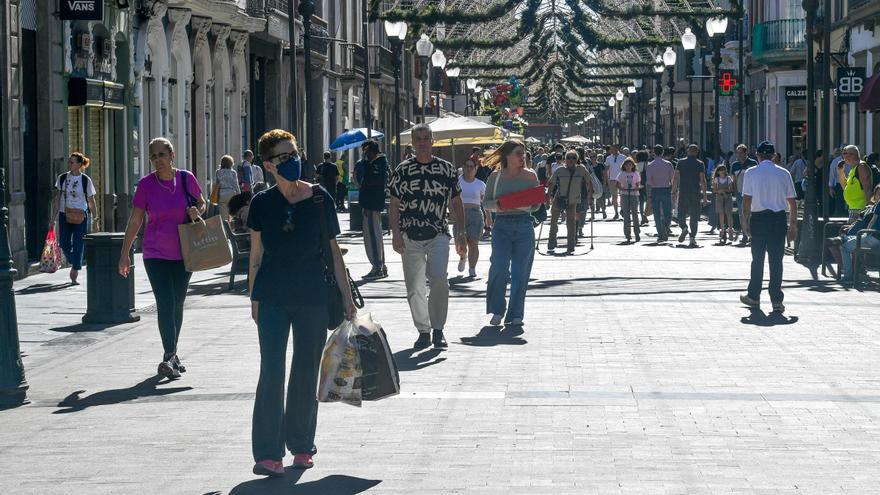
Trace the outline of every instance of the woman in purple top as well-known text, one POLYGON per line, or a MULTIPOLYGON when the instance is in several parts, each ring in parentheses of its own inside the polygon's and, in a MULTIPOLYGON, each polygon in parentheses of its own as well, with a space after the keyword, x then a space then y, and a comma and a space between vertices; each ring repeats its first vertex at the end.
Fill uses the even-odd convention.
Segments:
POLYGON ((147 219, 143 242, 144 265, 156 300, 159 330, 165 354, 158 366, 158 374, 170 378, 177 378, 186 370, 177 356, 177 345, 182 323, 184 302, 191 274, 184 267, 178 230, 178 226, 189 221, 197 220, 205 210, 205 202, 197 179, 188 171, 175 168, 173 163, 175 155, 171 142, 164 138, 155 138, 149 144, 149 159, 156 171, 140 179, 133 200, 133 209, 126 230, 118 267, 121 276, 127 277, 131 263, 130 254, 134 240, 143 223, 145 215, 147 219))

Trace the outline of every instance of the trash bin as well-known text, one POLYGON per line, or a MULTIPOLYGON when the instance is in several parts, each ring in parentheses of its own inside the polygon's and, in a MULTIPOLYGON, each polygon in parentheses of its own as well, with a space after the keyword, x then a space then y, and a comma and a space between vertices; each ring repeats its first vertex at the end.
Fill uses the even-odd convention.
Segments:
POLYGON ((140 320, 140 316, 135 314, 134 279, 135 272, 133 262, 127 278, 120 276, 118 272, 119 257, 124 240, 124 233, 98 233, 86 235, 84 239, 84 253, 86 261, 87 289, 87 312, 81 321, 88 324, 109 324, 126 323, 140 320))

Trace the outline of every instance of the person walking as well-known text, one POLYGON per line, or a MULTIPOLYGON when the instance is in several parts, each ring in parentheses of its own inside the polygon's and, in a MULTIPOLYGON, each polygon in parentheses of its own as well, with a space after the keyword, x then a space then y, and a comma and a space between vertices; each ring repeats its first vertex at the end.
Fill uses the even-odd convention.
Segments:
MULTIPOLYGON (((394 250, 402 257, 408 304, 419 336, 414 345, 414 349, 423 349, 433 344, 435 348, 444 349, 448 347, 444 334, 444 328, 447 320, 449 287, 447 276, 450 237, 448 233, 447 210, 451 210, 455 225, 463 226, 464 214, 457 171, 453 164, 432 155, 433 137, 431 128, 426 124, 418 124, 410 131, 416 156, 399 164, 392 173, 389 187, 391 197, 389 215, 394 250), (425 276, 431 291, 426 294, 425 276)), ((461 229, 455 239, 456 251, 460 256, 464 251, 466 229, 461 229)))
POLYGON ((323 154, 323 162, 317 166, 316 172, 319 183, 334 199, 338 195, 336 186, 339 181, 340 177, 337 165, 332 159, 332 152, 326 150, 323 154))
MULTIPOLYGON (((521 208, 505 209, 497 201, 502 196, 539 186, 539 182, 534 171, 525 167, 524 146, 518 141, 507 141, 486 158, 487 165, 495 169, 486 185, 488 192, 483 202, 485 208, 496 212, 492 241, 492 250, 486 297, 487 313, 492 315, 489 325, 496 326, 504 320, 505 324, 518 326, 523 325, 525 297, 534 257, 535 235, 531 212, 536 211, 541 204, 521 208), (510 282, 510 295, 509 306, 504 300, 510 282)), ((575 222, 570 220, 569 235, 575 222)))
POLYGON ((844 148, 843 153, 844 161, 849 168, 849 172, 845 174, 841 173, 840 180, 841 184, 845 184, 843 191, 843 196, 848 208, 850 223, 855 221, 867 205, 869 199, 873 188, 873 179, 871 170, 867 163, 862 161, 859 149, 856 145, 849 145, 844 148))
POLYGON ((654 160, 649 163, 646 168, 646 185, 647 197, 652 206, 658 238, 658 242, 667 242, 672 216, 672 184, 675 171, 673 164, 663 158, 665 150, 663 145, 657 144, 654 148, 654 160))
POLYGON ((233 168, 234 162, 232 157, 228 155, 224 155, 220 161, 220 168, 215 171, 215 179, 213 188, 219 188, 218 201, 218 206, 220 215, 223 220, 229 221, 229 208, 228 201, 234 196, 241 193, 237 172, 233 168))
POLYGON ((768 292, 771 300, 773 311, 780 313, 784 312, 784 295, 781 288, 783 272, 783 259, 786 237, 792 242, 797 236, 797 215, 796 194, 790 172, 771 161, 776 149, 770 141, 763 141, 758 147, 759 165, 745 172, 743 188, 743 232, 751 237, 751 251, 752 257, 750 283, 746 294, 740 295, 740 301, 748 307, 757 309, 760 305, 760 294, 762 289, 765 255, 769 260, 770 271, 768 292), (786 218, 786 206, 789 211, 788 222, 786 218))
POLYGON ((333 264, 332 271, 340 291, 345 319, 352 321, 357 313, 348 282, 348 276, 336 238, 340 230, 332 196, 322 187, 300 180, 301 164, 294 135, 276 128, 259 138, 258 151, 268 172, 276 178, 276 185, 253 196, 248 214, 251 242, 249 269, 249 283, 251 298, 251 315, 257 326, 260 354, 260 370, 253 410, 252 435, 253 472, 258 475, 284 476, 283 461, 285 447, 294 455, 293 469, 313 468, 318 404, 316 399, 321 358, 327 334, 328 320, 326 278, 323 254, 329 248, 333 264), (285 362, 291 329, 293 334, 293 353, 285 403, 285 362), (326 231, 329 246, 323 243, 322 229, 326 231))
MULTIPOLYGON (((735 150, 735 161, 731 164, 730 174, 734 179, 736 190, 736 198, 737 214, 740 220, 740 228, 735 231, 734 241, 737 234, 741 233, 742 215, 742 207, 743 203, 742 196, 743 175, 749 169, 758 165, 758 162, 748 156, 748 147, 744 144, 738 144, 735 150)), ((740 247, 748 244, 748 236, 743 234, 739 242, 740 247)))
MULTIPOLYGON (((477 277, 475 268, 479 258, 479 242, 483 233, 484 225, 491 225, 491 217, 487 210, 483 210, 482 203, 486 193, 486 184, 476 177, 477 166, 474 161, 469 159, 465 163, 462 174, 458 179, 464 211, 464 232, 466 240, 466 250, 461 254, 458 264, 458 272, 464 272, 465 268, 469 266, 468 277, 473 278, 477 277)), ((460 233, 457 225, 453 232, 457 238, 460 233)))
POLYGON ((678 242, 683 243, 690 233, 689 247, 697 247, 696 237, 698 230, 702 207, 708 204, 706 176, 706 169, 704 163, 696 158, 700 148, 695 144, 690 144, 687 150, 687 157, 679 161, 673 179, 673 195, 678 195, 678 221, 682 230, 678 242), (691 219, 688 227, 688 218, 691 219))
POLYGON ((603 220, 607 219, 607 214, 605 210, 605 203, 609 194, 608 189, 609 189, 608 182, 604 160, 599 159, 595 150, 590 152, 590 157, 593 164, 593 174, 603 186, 603 192, 602 196, 594 201, 594 212, 601 212, 603 220))
POLYGON ((616 178, 620 199, 620 203, 624 224, 624 233, 627 243, 631 242, 631 232, 634 232, 636 242, 640 242, 639 201, 639 193, 641 182, 641 178, 637 168, 636 162, 631 157, 627 157, 624 161, 621 167, 621 171, 616 178))
POLYGON ((565 154, 564 166, 555 171, 548 182, 548 199, 551 211, 551 220, 548 244, 548 250, 555 250, 557 245, 558 224, 560 219, 560 214, 564 212, 567 231, 567 254, 573 253, 577 242, 577 207, 579 202, 589 200, 588 191, 592 188, 588 173, 583 165, 577 165, 578 156, 575 151, 570 151, 565 154))
POLYGON ((58 240, 59 245, 71 267, 69 275, 72 285, 78 285, 78 275, 82 268, 84 245, 84 236, 90 232, 90 222, 98 222, 98 212, 95 198, 96 192, 92 179, 82 172, 90 165, 90 160, 81 153, 76 152, 71 154, 68 160, 68 172, 62 174, 55 180, 55 187, 56 191, 52 216, 48 226, 50 231, 55 229, 56 219, 59 227, 58 240))
POLYGON ((715 168, 712 183, 712 190, 715 196, 715 212, 719 218, 719 241, 721 245, 726 244, 728 240, 733 241, 733 229, 732 210, 733 194, 736 189, 734 178, 728 175, 726 165, 720 165, 715 168))
POLYGON ((254 158, 253 152, 250 150, 246 150, 243 154, 243 159, 237 169, 240 190, 244 192, 253 192, 254 180, 254 175, 252 163, 254 158))
POLYGON ((206 204, 198 181, 190 171, 175 168, 175 155, 173 146, 168 139, 160 137, 152 140, 149 145, 149 159, 155 170, 138 181, 132 203, 133 209, 128 222, 118 265, 118 273, 127 278, 131 264, 130 255, 133 243, 146 217, 147 222, 143 238, 143 250, 144 266, 156 301, 159 330, 164 352, 162 360, 158 366, 158 374, 170 379, 180 377, 180 373, 186 371, 178 356, 178 343, 183 322, 184 304, 191 275, 184 266, 178 229, 179 224, 198 220, 205 211, 206 204))
POLYGON ((638 208, 641 219, 640 226, 647 226, 649 223, 646 208, 646 201, 647 197, 646 188, 646 180, 647 182, 646 172, 648 161, 648 150, 639 150, 634 153, 634 158, 637 170, 640 176, 639 197, 639 203, 638 208))
POLYGON ((807 168, 806 162, 801 154, 802 153, 795 153, 792 158, 791 165, 788 167, 789 171, 793 178, 795 190, 797 194, 797 198, 799 201, 804 199, 804 194, 803 181, 805 177, 807 168))
POLYGON ((367 255, 372 267, 371 271, 361 278, 368 280, 378 280, 388 276, 385 260, 383 231, 382 226, 382 213, 385 209, 386 192, 389 174, 389 168, 386 156, 380 152, 379 144, 374 140, 368 140, 362 146, 364 160, 359 170, 358 181, 360 185, 359 202, 362 211, 364 243, 367 255))
POLYGON ((622 164, 626 157, 620 153, 618 145, 610 145, 610 151, 605 159, 605 171, 614 210, 614 216, 611 221, 615 221, 619 219, 618 207, 618 187, 617 178, 621 171, 622 164))

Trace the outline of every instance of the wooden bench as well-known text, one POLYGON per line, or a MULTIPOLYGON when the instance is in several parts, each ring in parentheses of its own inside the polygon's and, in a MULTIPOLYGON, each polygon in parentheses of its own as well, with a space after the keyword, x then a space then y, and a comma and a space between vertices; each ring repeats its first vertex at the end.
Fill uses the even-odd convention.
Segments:
POLYGON ((880 251, 866 247, 862 247, 862 240, 869 235, 880 235, 880 231, 871 229, 863 229, 858 232, 856 236, 856 248, 853 252, 853 279, 854 288, 859 289, 861 282, 861 269, 878 271, 878 275, 880 275, 880 251))
POLYGON ((227 220, 222 220, 223 226, 232 247, 232 263, 230 267, 230 276, 228 290, 232 291, 234 287, 235 274, 240 272, 242 268, 242 263, 244 266, 244 273, 248 274, 248 264, 250 249, 250 234, 246 232, 244 233, 237 233, 233 232, 229 223, 227 220))

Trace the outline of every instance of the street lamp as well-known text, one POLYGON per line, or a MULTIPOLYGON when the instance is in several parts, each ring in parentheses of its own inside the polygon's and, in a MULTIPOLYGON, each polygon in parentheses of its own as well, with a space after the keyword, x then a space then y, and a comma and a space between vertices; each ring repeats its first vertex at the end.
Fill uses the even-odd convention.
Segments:
POLYGON ((611 141, 616 143, 617 137, 617 129, 619 124, 618 121, 616 105, 616 95, 610 98, 608 104, 610 109, 612 122, 611 129, 611 141))
POLYGON ((472 98, 474 93, 477 86, 477 80, 472 78, 466 79, 467 99, 467 104, 465 110, 466 116, 470 114, 469 109, 474 113, 475 113, 473 106, 472 98))
POLYGON ((720 100, 720 96, 717 79, 720 73, 721 55, 721 43, 726 32, 728 23, 727 17, 722 16, 709 18, 706 21, 706 29, 712 39, 714 52, 712 60, 715 70, 714 75, 716 80, 714 85, 714 115, 713 132, 714 136, 713 151, 713 161, 717 163, 721 154, 720 147, 720 114, 719 110, 720 100))
POLYGON ((643 102, 642 93, 640 90, 643 86, 643 79, 633 79, 633 85, 636 89, 636 110, 637 114, 636 123, 636 141, 639 143, 643 143, 643 133, 644 131, 642 119, 643 102))
POLYGON ((681 38, 682 45, 685 51, 687 57, 686 64, 686 76, 688 80, 688 120, 689 144, 694 142, 693 121, 693 59, 694 53, 697 43, 697 38, 692 31, 688 26, 681 38))
MULTIPOLYGON (((305 83, 305 103, 306 117, 305 125, 306 135, 303 141, 304 145, 303 153, 310 163, 314 163, 313 149, 310 145, 316 143, 317 134, 314 130, 314 126, 316 119, 313 109, 313 105, 314 101, 312 89, 313 82, 311 60, 311 18, 316 9, 314 0, 303 0, 299 3, 298 12, 302 16, 303 30, 304 69, 305 83)), ((311 174, 307 174, 304 179, 312 179, 311 174)), ((306 167, 302 170, 310 170, 314 167, 306 167)))
MULTIPOLYGON (((446 64, 447 60, 445 56, 442 51, 438 49, 432 54, 431 59, 432 64, 435 68, 439 69, 441 74, 446 64)), ((438 85, 438 89, 436 93, 436 98, 437 104, 436 109, 438 119, 440 116, 440 95, 442 83, 438 85)))
POLYGON ((655 66, 654 68, 656 84, 655 107, 655 143, 659 144, 663 142, 661 119, 662 85, 662 75, 665 69, 662 56, 657 55, 655 61, 655 66))
POLYGON ((396 136, 395 147, 395 163, 401 162, 400 145, 400 139, 401 123, 400 110, 401 106, 400 99, 400 85, 402 58, 402 47, 408 31, 408 25, 403 21, 397 22, 385 21, 384 24, 386 34, 392 46, 394 53, 395 101, 394 109, 395 115, 394 131, 396 136))
POLYGON ((455 107, 456 98, 459 91, 459 86, 458 77, 460 73, 460 68, 454 67, 446 70, 447 77, 449 78, 451 94, 452 98, 452 105, 451 109, 454 114, 456 110, 455 107))
MULTIPOLYGON (((816 271, 819 264, 820 254, 820 240, 818 228, 818 213, 817 196, 814 165, 816 145, 816 132, 818 121, 815 102, 816 83, 815 78, 813 46, 815 36, 814 32, 819 5, 817 0, 803 0, 802 6, 806 13, 807 77, 807 163, 808 163, 806 175, 807 187, 805 191, 803 218, 800 237, 795 256, 797 262, 807 267, 812 273, 814 280, 818 278, 816 271)), ((827 77, 828 67, 822 66, 823 77, 827 77)), ((830 48, 826 45, 822 50, 826 51, 830 48)), ((827 92, 823 97, 828 98, 827 92)))
POLYGON ((667 68, 668 73, 667 86, 669 88, 670 98, 670 139, 675 147, 676 134, 675 121, 676 106, 675 108, 674 97, 675 78, 674 69, 677 58, 677 55, 675 51, 672 47, 667 47, 663 55, 663 60, 664 64, 667 68))
POLYGON ((421 76, 423 97, 422 102, 422 122, 425 123, 427 100, 427 81, 429 57, 433 51, 433 44, 427 34, 422 34, 416 45, 416 52, 420 59, 420 63, 422 70, 421 76))

